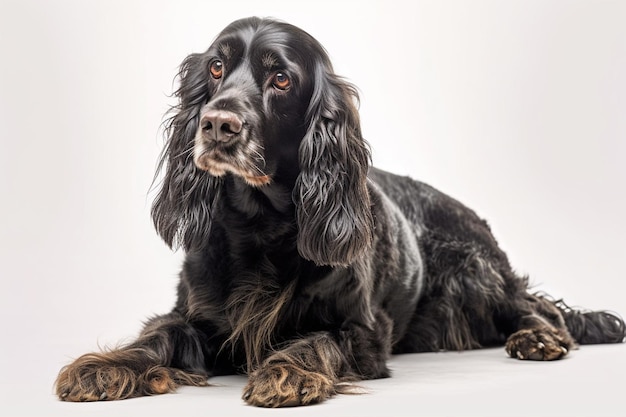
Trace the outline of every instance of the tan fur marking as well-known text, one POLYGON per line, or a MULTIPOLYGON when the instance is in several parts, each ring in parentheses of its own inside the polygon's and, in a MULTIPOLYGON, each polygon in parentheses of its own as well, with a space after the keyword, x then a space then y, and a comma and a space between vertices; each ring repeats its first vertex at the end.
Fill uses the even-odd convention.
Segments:
POLYGON ((233 330, 226 343, 230 343, 234 347, 237 341, 241 339, 246 353, 248 369, 252 370, 260 364, 266 352, 271 350, 273 335, 278 319, 283 308, 291 298, 294 292, 295 282, 291 282, 286 288, 282 289, 275 284, 260 281, 245 283, 234 290, 229 299, 228 308, 229 319, 233 330))
POLYGON ((506 344, 506 350, 509 356, 523 360, 535 360, 546 361, 559 359, 567 355, 569 350, 574 346, 569 335, 564 335, 558 329, 546 326, 541 328, 525 329, 520 330, 509 337, 506 344))
POLYGON ((252 405, 266 407, 279 407, 305 405, 320 402, 336 394, 335 381, 323 374, 318 372, 307 371, 293 365, 284 363, 263 367, 251 375, 248 385, 244 391, 243 399, 252 405))
POLYGON ((244 390, 243 399, 251 405, 266 407, 280 407, 313 404, 323 401, 337 394, 356 394, 360 393, 357 387, 350 383, 347 376, 339 377, 339 373, 344 361, 343 355, 336 344, 329 335, 320 333, 295 341, 281 350, 275 352, 264 361, 262 365, 250 374, 249 381, 244 390))
POLYGON ((83 355, 61 370, 56 382, 56 392, 60 399, 66 401, 80 401, 118 400, 146 395, 161 394, 174 391, 179 384, 201 386, 207 385, 206 377, 188 373, 175 369, 157 365, 149 351, 142 349, 128 349, 108 350, 101 353, 91 353, 83 355))

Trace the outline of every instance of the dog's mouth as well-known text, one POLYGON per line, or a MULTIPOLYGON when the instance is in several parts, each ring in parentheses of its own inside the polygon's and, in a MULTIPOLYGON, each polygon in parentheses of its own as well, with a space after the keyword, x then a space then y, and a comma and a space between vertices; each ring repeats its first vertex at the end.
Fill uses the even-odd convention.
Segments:
POLYGON ((197 131, 194 140, 193 159, 196 166, 216 177, 221 177, 229 173, 233 174, 245 180, 247 184, 256 187, 264 186, 271 182, 271 177, 268 175, 262 138, 258 137, 257 124, 251 116, 245 117, 238 112, 216 107, 208 104, 202 110, 197 131))
POLYGON ((265 161, 259 151, 249 152, 257 155, 255 159, 242 150, 233 150, 231 149, 227 152, 217 147, 207 148, 206 144, 199 143, 194 148, 194 163, 198 168, 207 172, 216 177, 221 177, 229 173, 231 173, 242 178, 248 184, 255 187, 265 186, 271 183, 272 179, 265 171, 265 161), (260 163, 263 167, 259 166, 260 163))

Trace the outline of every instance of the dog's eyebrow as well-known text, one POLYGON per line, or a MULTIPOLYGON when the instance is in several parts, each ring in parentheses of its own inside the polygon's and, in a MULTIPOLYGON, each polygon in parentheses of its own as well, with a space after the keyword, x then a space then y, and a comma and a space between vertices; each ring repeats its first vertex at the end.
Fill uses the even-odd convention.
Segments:
POLYGON ((267 69, 271 69, 276 67, 280 65, 279 60, 274 54, 270 52, 267 52, 262 55, 261 61, 263 66, 267 69))
POLYGON ((226 58, 231 58, 233 51, 233 49, 231 45, 227 43, 221 43, 218 47, 219 52, 226 58))

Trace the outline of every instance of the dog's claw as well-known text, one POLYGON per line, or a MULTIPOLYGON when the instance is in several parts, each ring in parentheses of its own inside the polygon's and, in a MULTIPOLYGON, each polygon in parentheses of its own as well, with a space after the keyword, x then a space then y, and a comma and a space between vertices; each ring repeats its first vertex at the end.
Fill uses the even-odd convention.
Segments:
POLYGON ((541 350, 544 350, 545 348, 545 344, 541 342, 540 341, 537 345, 537 348, 541 350))
POLYGON ((524 358, 523 354, 519 351, 516 351, 516 354, 517 358, 523 360, 524 358))
POLYGON ((250 397, 252 393, 252 390, 246 390, 248 391, 244 392, 243 397, 242 397, 244 401, 247 401, 250 397))
POLYGON ((561 345, 561 349, 563 353, 563 355, 567 355, 568 353, 568 349, 566 347, 562 346, 561 345))
POLYGON ((99 400, 101 401, 106 399, 107 397, 107 392, 105 391, 100 395, 99 400))

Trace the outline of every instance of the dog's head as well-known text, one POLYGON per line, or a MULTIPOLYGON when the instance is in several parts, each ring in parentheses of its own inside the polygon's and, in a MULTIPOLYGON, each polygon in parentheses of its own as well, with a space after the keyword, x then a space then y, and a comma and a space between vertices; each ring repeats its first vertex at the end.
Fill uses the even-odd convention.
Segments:
POLYGON ((370 157, 369 150, 361 135, 354 88, 336 75, 325 50, 313 37, 292 25, 267 19, 250 18, 237 21, 225 28, 205 53, 189 55, 180 68, 180 87, 176 93, 180 101, 168 129, 169 140, 161 161, 166 170, 163 186, 152 210, 157 230, 169 245, 180 243, 187 249, 206 244, 211 218, 211 203, 218 191, 221 177, 232 175, 251 187, 260 188, 276 184, 291 189, 299 228, 298 248, 303 257, 325 265, 347 265, 371 245, 372 219, 366 180, 370 157))

